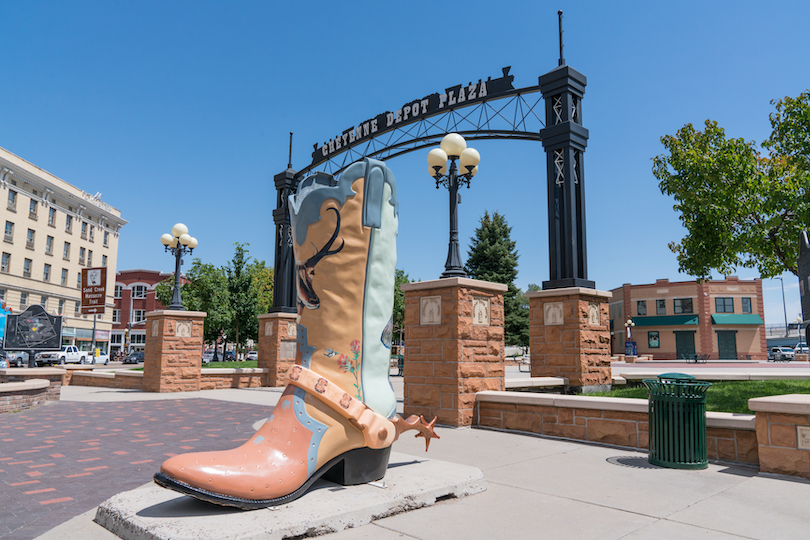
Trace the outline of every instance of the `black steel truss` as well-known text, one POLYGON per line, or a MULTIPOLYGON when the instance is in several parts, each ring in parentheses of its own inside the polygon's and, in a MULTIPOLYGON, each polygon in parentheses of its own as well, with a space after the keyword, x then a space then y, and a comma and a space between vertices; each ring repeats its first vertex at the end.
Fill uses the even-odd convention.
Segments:
POLYGON ((410 122, 404 122, 380 133, 374 137, 360 142, 318 163, 314 163, 297 172, 295 177, 300 178, 317 169, 335 176, 353 163, 366 157, 378 159, 385 161, 411 152, 438 145, 447 133, 459 133, 468 140, 508 139, 542 141, 541 131, 544 127, 545 105, 539 86, 512 90, 495 96, 491 99, 470 104, 460 104, 431 116, 419 118, 410 122))

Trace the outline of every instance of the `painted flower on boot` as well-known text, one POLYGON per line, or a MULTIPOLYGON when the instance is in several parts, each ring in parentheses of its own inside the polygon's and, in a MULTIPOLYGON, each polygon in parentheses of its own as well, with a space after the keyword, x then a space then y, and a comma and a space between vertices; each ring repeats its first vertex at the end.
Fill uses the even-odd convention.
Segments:
POLYGON ((353 340, 350 344, 351 351, 354 353, 351 359, 346 354, 339 354, 337 358, 338 367, 345 373, 353 373, 355 380, 354 386, 355 388, 355 397, 361 401, 363 401, 362 392, 359 382, 359 358, 361 350, 361 342, 358 340, 353 340))

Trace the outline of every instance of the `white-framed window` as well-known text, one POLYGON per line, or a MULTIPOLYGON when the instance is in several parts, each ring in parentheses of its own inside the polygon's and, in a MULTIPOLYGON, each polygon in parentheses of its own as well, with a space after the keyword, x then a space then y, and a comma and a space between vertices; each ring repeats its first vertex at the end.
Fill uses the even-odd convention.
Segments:
POLYGON ((134 285, 132 288, 132 298, 146 298, 147 292, 147 287, 144 285, 134 285))
POLYGON ((17 193, 9 188, 8 195, 8 199, 7 206, 8 210, 15 211, 16 211, 16 205, 17 193))
POLYGON ((8 253, 3 252, 2 255, 2 260, 0 266, 0 271, 3 273, 9 273, 10 269, 10 259, 11 255, 8 253))
POLYGON ((81 225, 81 238, 83 239, 87 239, 87 224, 86 222, 82 222, 81 225))
POLYGON ((92 258, 93 254, 92 250, 88 250, 87 265, 89 267, 93 266, 92 265, 92 258))
POLYGON ((50 236, 46 236, 46 245, 45 250, 46 254, 51 255, 53 254, 53 247, 54 239, 53 237, 49 235, 50 236))
POLYGON ((89 230, 89 240, 92 242, 94 242, 94 231, 95 227, 92 225, 90 225, 89 230))
POLYGON ((68 233, 72 233, 72 224, 73 220, 71 215, 66 215, 65 227, 65 231, 68 233))
POLYGON ((24 261, 23 276, 29 278, 31 277, 31 270, 32 260, 25 257, 24 261))
POLYGON ((145 334, 134 334, 130 336, 130 343, 133 345, 145 345, 145 334))
POLYGON ((43 308, 47 308, 47 305, 48 297, 44 295, 42 295, 40 300, 40 304, 43 308))
POLYGON ((64 299, 60 299, 58 305, 58 311, 59 315, 63 315, 64 311, 65 301, 64 299))
POLYGON ((31 198, 29 205, 29 217, 32 219, 36 220, 37 218, 37 214, 38 204, 36 200, 32 199, 31 198))
POLYGON ((56 209, 54 208, 50 208, 49 211, 48 221, 48 225, 52 227, 55 227, 56 215, 56 209))
POLYGON ((84 247, 80 247, 79 250, 79 264, 84 266, 86 249, 84 247))
POLYGON ((116 284, 114 290, 114 298, 118 299, 122 298, 122 289, 123 289, 122 285, 118 284, 116 284))
POLYGON ((63 268, 61 274, 61 285, 65 286, 67 285, 68 277, 68 270, 63 268))
POLYGON ((20 306, 20 310, 24 310, 28 303, 28 293, 26 292, 22 292, 24 293, 21 293, 20 306))
POLYGON ((103 246, 106 247, 108 246, 109 242, 109 232, 105 231, 103 235, 103 246))
POLYGON ((115 323, 120 323, 120 314, 121 310, 119 309, 114 309, 112 313, 112 322, 115 323))
POLYGON ((102 255, 102 267, 106 267, 107 265, 107 257, 106 255, 102 255))
POLYGON ((5 299, 6 294, 6 290, 4 289, 0 289, 0 301, 4 301, 5 299))
POLYGON ((70 248, 71 246, 69 242, 64 242, 63 253, 63 259, 65 260, 69 260, 70 256, 70 248))
POLYGON ((51 265, 46 263, 43 268, 43 281, 47 281, 46 282, 50 281, 51 271, 51 265))
POLYGON ((9 221, 5 221, 4 237, 4 241, 9 243, 13 243, 13 237, 14 223, 9 221))
POLYGON ((133 322, 140 322, 144 320, 145 320, 145 310, 141 309, 137 309, 139 310, 133 310, 133 322))
POLYGON ((77 273, 77 288, 81 288, 81 271, 80 271, 78 272, 77 273))
POLYGON ((26 244, 26 248, 29 249, 33 250, 34 248, 35 235, 35 231, 31 229, 27 229, 26 244))
POLYGON ((74 309, 74 316, 77 317, 80 315, 80 302, 75 302, 74 309))

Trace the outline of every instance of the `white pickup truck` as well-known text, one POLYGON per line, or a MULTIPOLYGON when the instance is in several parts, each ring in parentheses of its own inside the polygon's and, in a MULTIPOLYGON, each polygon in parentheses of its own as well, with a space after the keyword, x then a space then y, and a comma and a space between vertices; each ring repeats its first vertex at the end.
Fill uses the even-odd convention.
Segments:
POLYGON ((62 351, 47 352, 39 353, 36 357, 37 363, 48 364, 56 364, 77 363, 84 364, 92 360, 91 354, 89 352, 79 351, 76 346, 63 346, 62 351))

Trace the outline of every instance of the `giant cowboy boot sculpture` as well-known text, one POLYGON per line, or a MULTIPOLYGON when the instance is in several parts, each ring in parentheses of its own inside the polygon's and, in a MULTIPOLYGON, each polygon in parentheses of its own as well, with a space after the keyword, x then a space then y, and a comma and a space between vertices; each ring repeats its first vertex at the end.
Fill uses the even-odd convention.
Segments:
POLYGON ((437 437, 432 424, 414 416, 404 420, 396 415, 396 399, 389 380, 391 325, 398 218, 397 192, 393 174, 382 162, 368 159, 349 166, 336 182, 330 175, 319 173, 304 180, 290 200, 297 273, 299 316, 297 364, 288 372, 289 383, 268 421, 241 447, 228 451, 191 453, 169 458, 154 477, 158 484, 210 502, 247 509, 285 504, 303 495, 319 477, 349 486, 381 479, 385 474, 391 445, 404 430, 413 429, 428 442, 437 437))

